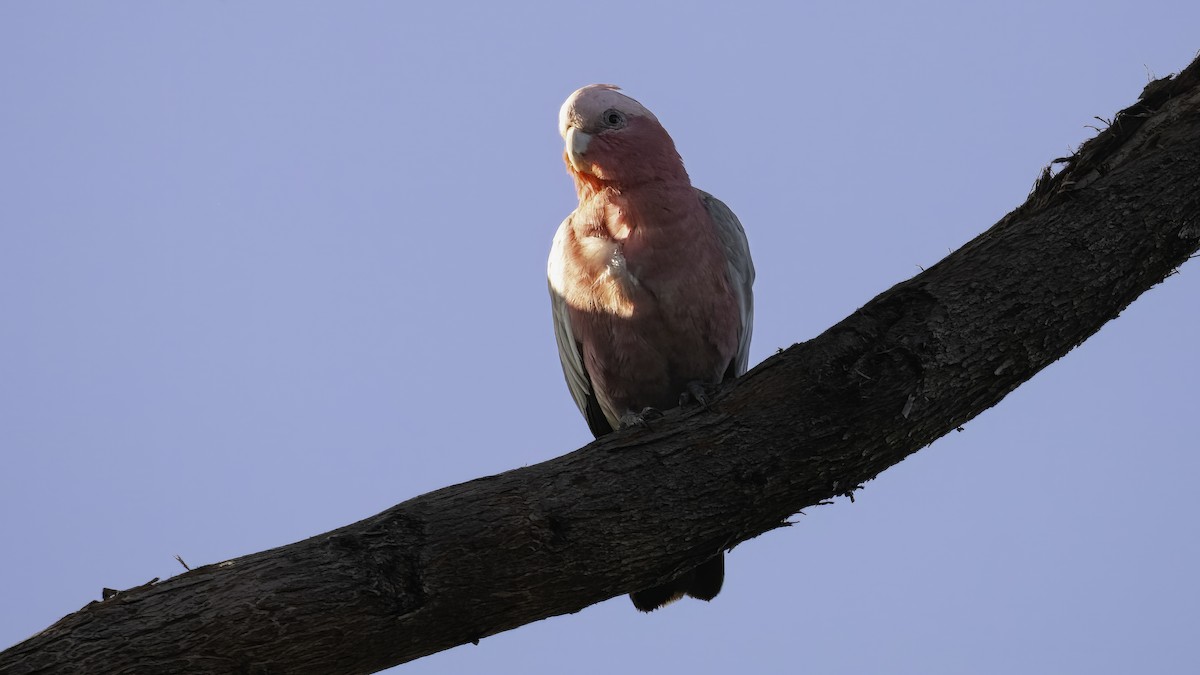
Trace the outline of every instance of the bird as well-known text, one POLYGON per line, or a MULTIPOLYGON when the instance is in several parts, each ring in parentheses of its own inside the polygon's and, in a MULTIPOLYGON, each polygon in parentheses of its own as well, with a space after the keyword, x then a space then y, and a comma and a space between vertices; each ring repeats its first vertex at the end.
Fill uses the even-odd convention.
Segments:
MULTIPOLYGON (((579 202, 555 232, 547 267, 555 338, 568 389, 593 435, 598 438, 620 428, 645 425, 659 412, 690 401, 705 405, 712 389, 747 372, 752 329, 754 268, 744 228, 732 211, 716 197, 693 186, 671 136, 651 111, 613 85, 592 83, 573 92, 560 108, 559 127, 567 170, 573 180, 579 202)), ((636 609, 647 613, 687 596, 707 601, 717 597, 724 581, 724 552, 662 584, 629 594, 636 609)))

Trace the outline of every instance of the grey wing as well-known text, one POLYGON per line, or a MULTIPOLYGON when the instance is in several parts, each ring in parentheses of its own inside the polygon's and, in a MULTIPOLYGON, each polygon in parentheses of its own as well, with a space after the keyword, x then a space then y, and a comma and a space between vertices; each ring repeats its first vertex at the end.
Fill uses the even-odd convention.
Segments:
POLYGON ((598 437, 610 432, 614 429, 602 411, 583 361, 580 345, 573 332, 567 303, 563 293, 565 286, 563 266, 565 262, 563 249, 569 221, 569 216, 560 226, 554 239, 547 267, 554 331, 559 357, 570 394, 581 412, 594 436, 598 437))
POLYGON ((734 365, 736 377, 744 374, 748 368, 749 354, 753 323, 753 293, 752 288, 755 277, 755 272, 745 232, 736 215, 722 202, 711 194, 698 190, 705 206, 716 225, 721 244, 725 253, 729 278, 740 309, 741 324, 738 350, 734 365))

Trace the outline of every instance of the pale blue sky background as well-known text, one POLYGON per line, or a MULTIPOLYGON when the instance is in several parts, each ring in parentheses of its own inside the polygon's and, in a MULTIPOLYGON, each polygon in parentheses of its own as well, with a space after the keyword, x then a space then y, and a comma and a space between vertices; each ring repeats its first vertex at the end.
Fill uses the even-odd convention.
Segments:
MULTIPOLYGON (((5 2, 0 5, 0 454, 0 646, 10 646, 112 588, 179 573, 174 553, 197 566, 306 538, 438 487, 544 460, 580 446, 590 438, 563 384, 552 339, 543 267, 552 232, 575 202, 555 128, 559 103, 583 83, 616 82, 654 111, 672 133, 696 183, 724 199, 745 222, 758 268, 754 361, 826 328, 884 289, 935 262, 1021 203, 1040 168, 1093 133, 1086 126, 1132 102, 1148 78, 1183 68, 1200 48, 1200 2, 996 3, 695 3, 685 9, 650 3, 299 3, 5 2)), ((1192 262, 1087 343, 972 423, 868 484, 856 500, 810 510, 795 527, 741 545, 729 556, 726 588, 714 603, 684 602, 640 616, 624 597, 403 666, 408 673, 1190 673, 1200 626, 1197 407, 1200 271, 1192 262)))

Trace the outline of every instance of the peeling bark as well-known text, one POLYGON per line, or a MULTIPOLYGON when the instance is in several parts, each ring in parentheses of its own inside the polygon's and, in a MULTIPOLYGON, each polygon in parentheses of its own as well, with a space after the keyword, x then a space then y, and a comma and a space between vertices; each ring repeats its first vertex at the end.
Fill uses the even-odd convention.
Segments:
POLYGON ((1091 335, 1142 293, 1164 279, 1200 247, 1200 63, 1198 59, 1177 77, 1149 84, 1138 103, 1117 114, 1111 126, 1081 148, 1055 176, 1046 170, 1027 202, 980 236, 918 276, 893 287, 823 334, 764 361, 720 395, 709 410, 671 411, 651 429, 618 432, 554 460, 445 488, 410 500, 368 519, 297 543, 202 568, 93 603, 0 655, 0 673, 368 673, 665 581, 720 551, 785 524, 791 514, 854 489, 986 409, 1091 335))

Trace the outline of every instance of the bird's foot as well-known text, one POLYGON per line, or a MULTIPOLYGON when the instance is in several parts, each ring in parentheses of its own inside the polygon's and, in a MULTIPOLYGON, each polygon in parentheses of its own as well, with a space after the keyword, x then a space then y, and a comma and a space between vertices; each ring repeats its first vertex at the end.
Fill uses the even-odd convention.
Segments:
POLYGON ((719 391, 720 385, 708 383, 700 381, 692 381, 686 384, 685 390, 680 394, 679 401, 679 406, 682 407, 695 403, 701 406, 707 410, 709 407, 709 399, 719 391))
POLYGON ((661 418, 663 414, 660 410, 646 406, 641 412, 628 411, 619 418, 619 428, 623 429, 633 427, 642 427, 646 429, 650 429, 650 421, 661 418))

